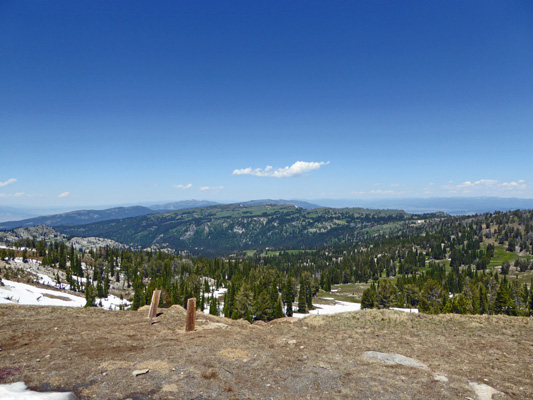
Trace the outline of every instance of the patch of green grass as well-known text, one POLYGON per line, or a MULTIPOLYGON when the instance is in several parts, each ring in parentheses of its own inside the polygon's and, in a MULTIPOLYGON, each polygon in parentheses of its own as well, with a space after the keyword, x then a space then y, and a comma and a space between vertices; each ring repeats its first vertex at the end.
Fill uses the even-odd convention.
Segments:
POLYGON ((496 266, 500 266, 506 261, 513 265, 514 261, 517 257, 516 253, 507 252, 504 247, 503 245, 496 245, 495 248, 494 255, 491 260, 491 261, 488 266, 488 268, 493 268, 496 266))
POLYGON ((332 292, 325 292, 321 290, 318 292, 317 297, 321 297, 332 298, 339 301, 355 302, 359 302, 362 296, 363 291, 371 285, 368 283, 350 283, 346 284, 332 285, 332 292))

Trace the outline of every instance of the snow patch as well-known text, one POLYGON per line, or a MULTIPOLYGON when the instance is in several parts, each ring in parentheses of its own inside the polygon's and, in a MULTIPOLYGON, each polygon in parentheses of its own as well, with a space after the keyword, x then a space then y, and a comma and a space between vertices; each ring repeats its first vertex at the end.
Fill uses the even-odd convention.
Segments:
MULTIPOLYGON (((0 304, 7 304, 32 305, 51 306, 84 307, 86 303, 86 298, 63 292, 41 288, 26 284, 3 279, 4 286, 0 286, 0 304)), ((116 310, 129 307, 131 303, 126 300, 122 300, 118 297, 110 294, 107 298, 97 299, 95 301, 99 306, 101 302, 102 308, 116 310)))
POLYGON ((40 288, 26 284, 3 279, 4 286, 0 286, 0 299, 8 300, 8 303, 24 305, 62 306, 73 307, 83 307, 86 302, 85 298, 62 292, 40 288))
POLYGON ((71 392, 37 392, 29 390, 24 382, 18 382, 10 384, 0 384, 0 399, 5 400, 74 400, 78 398, 71 392))
POLYGON ((293 314, 293 317, 300 318, 304 318, 311 315, 327 315, 348 312, 358 311, 362 308, 360 303, 356 303, 340 301, 336 301, 334 305, 326 305, 322 304, 320 305, 316 305, 314 310, 310 310, 308 314, 296 313, 293 314))

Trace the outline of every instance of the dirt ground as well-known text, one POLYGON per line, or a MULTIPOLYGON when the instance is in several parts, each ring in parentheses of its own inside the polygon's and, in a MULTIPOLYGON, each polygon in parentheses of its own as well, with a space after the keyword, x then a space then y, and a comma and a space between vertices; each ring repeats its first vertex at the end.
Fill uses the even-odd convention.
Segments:
POLYGON ((184 333, 185 311, 179 306, 163 309, 150 327, 146 307, 137 312, 7 305, 0 307, 0 383, 23 381, 34 391, 74 391, 79 399, 119 400, 130 399, 469 399, 477 399, 470 382, 486 384, 501 392, 492 398, 533 399, 533 319, 496 316, 415 315, 392 311, 365 310, 360 312, 307 318, 303 320, 290 318, 255 325, 197 313, 196 332, 184 333), (400 354, 426 364, 427 369, 398 365, 385 365, 364 356, 366 350, 400 354), (134 376, 132 371, 149 369, 146 374, 134 376), (448 378, 444 381, 436 379, 437 375, 448 378))

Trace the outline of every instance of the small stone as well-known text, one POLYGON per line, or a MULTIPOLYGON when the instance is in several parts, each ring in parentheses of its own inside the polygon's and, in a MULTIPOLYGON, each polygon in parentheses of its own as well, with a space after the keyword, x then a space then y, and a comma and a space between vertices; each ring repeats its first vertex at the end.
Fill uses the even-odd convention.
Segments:
POLYGON ((478 400, 491 400, 494 394, 502 394, 499 391, 485 384, 480 384, 473 382, 469 382, 469 384, 476 394, 478 400))
POLYGON ((389 365, 401 365, 419 368, 427 369, 428 367, 424 364, 418 361, 404 356, 399 354, 394 354, 377 352, 373 351, 368 351, 363 354, 367 359, 376 360, 384 364, 389 365))
POLYGON ((434 378, 435 381, 446 382, 448 382, 448 378, 446 376, 442 375, 435 375, 434 378))
POLYGON ((40 362, 40 359, 37 359, 34 361, 39 362, 40 362))
POLYGON ((58 329, 58 327, 53 327, 55 328, 53 329, 57 331, 58 329))
POLYGON ((300 349, 304 349, 304 348, 303 344, 301 347, 300 345, 300 349))
POLYGON ((107 372, 103 372, 102 375, 105 376, 107 375, 107 372))
POLYGON ((149 371, 149 369, 145 369, 141 370, 136 370, 132 372, 133 376, 136 376, 134 377, 141 375, 147 374, 149 371))
POLYGON ((296 344, 296 340, 289 340, 287 343, 291 345, 296 344))

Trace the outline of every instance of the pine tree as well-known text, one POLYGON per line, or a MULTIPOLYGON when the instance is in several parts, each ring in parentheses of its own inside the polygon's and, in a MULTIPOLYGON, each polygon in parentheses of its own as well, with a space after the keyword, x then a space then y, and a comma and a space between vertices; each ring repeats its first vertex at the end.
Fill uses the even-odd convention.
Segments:
POLYGON ((232 317, 234 305, 235 297, 235 284, 231 283, 229 286, 227 291, 224 296, 224 304, 223 313, 225 317, 230 318, 232 317))
POLYGON ((298 312, 301 313, 306 313, 308 312, 307 308, 306 295, 306 288, 304 283, 303 280, 300 280, 299 294, 298 297, 298 312))
POLYGON ((278 301, 277 299, 276 305, 274 309, 273 319, 281 318, 284 316, 283 312, 281 296, 278 296, 278 301))
POLYGON ((134 293, 132 304, 132 310, 136 310, 144 305, 145 305, 144 298, 144 285, 143 285, 141 277, 138 275, 136 275, 133 283, 134 293))
POLYGON ((488 312, 488 300, 487 291, 482 283, 479 286, 479 313, 482 314, 487 314, 488 312))
POLYGON ((235 297, 235 303, 231 318, 234 319, 238 319, 243 318, 251 322, 253 317, 253 305, 254 303, 253 298, 253 294, 250 289, 246 282, 242 284, 242 285, 239 291, 235 297))
POLYGON ((306 305, 308 310, 310 310, 314 309, 312 302, 312 297, 313 297, 311 289, 311 285, 309 281, 305 281, 306 297, 306 305))
POLYGON ((217 298, 213 295, 210 301, 209 314, 218 316, 219 314, 218 306, 218 302, 217 298))
POLYGON ((277 286, 275 282, 273 281, 270 286, 269 293, 269 309, 268 320, 272 320, 281 317, 277 316, 276 317, 277 311, 277 306, 280 298, 277 286))
POLYGON ((273 310, 270 303, 270 296, 264 291, 259 294, 259 296, 255 297, 254 306, 254 316, 256 320, 260 320, 267 321, 272 319, 273 310))
POLYGON ((364 309, 368 309, 376 307, 377 303, 377 294, 375 286, 372 283, 372 286, 364 290, 362 295, 361 302, 361 308, 364 309))
POLYGON ((329 292, 331 292, 331 279, 329 275, 330 274, 326 274, 325 281, 324 291, 329 292))
POLYGON ((289 318, 293 315, 293 311, 292 304, 294 300, 294 289, 292 279, 291 277, 287 277, 283 290, 282 297, 283 303, 285 304, 286 308, 286 314, 289 318))
POLYGON ((506 282, 505 280, 500 283, 500 286, 497 292, 494 306, 494 310, 496 314, 501 314, 512 315, 516 316, 517 314, 516 306, 510 297, 506 282))
POLYGON ((85 307, 94 307, 95 305, 96 293, 95 295, 94 289, 92 285, 88 279, 87 282, 85 286, 85 294, 86 302, 85 307))

